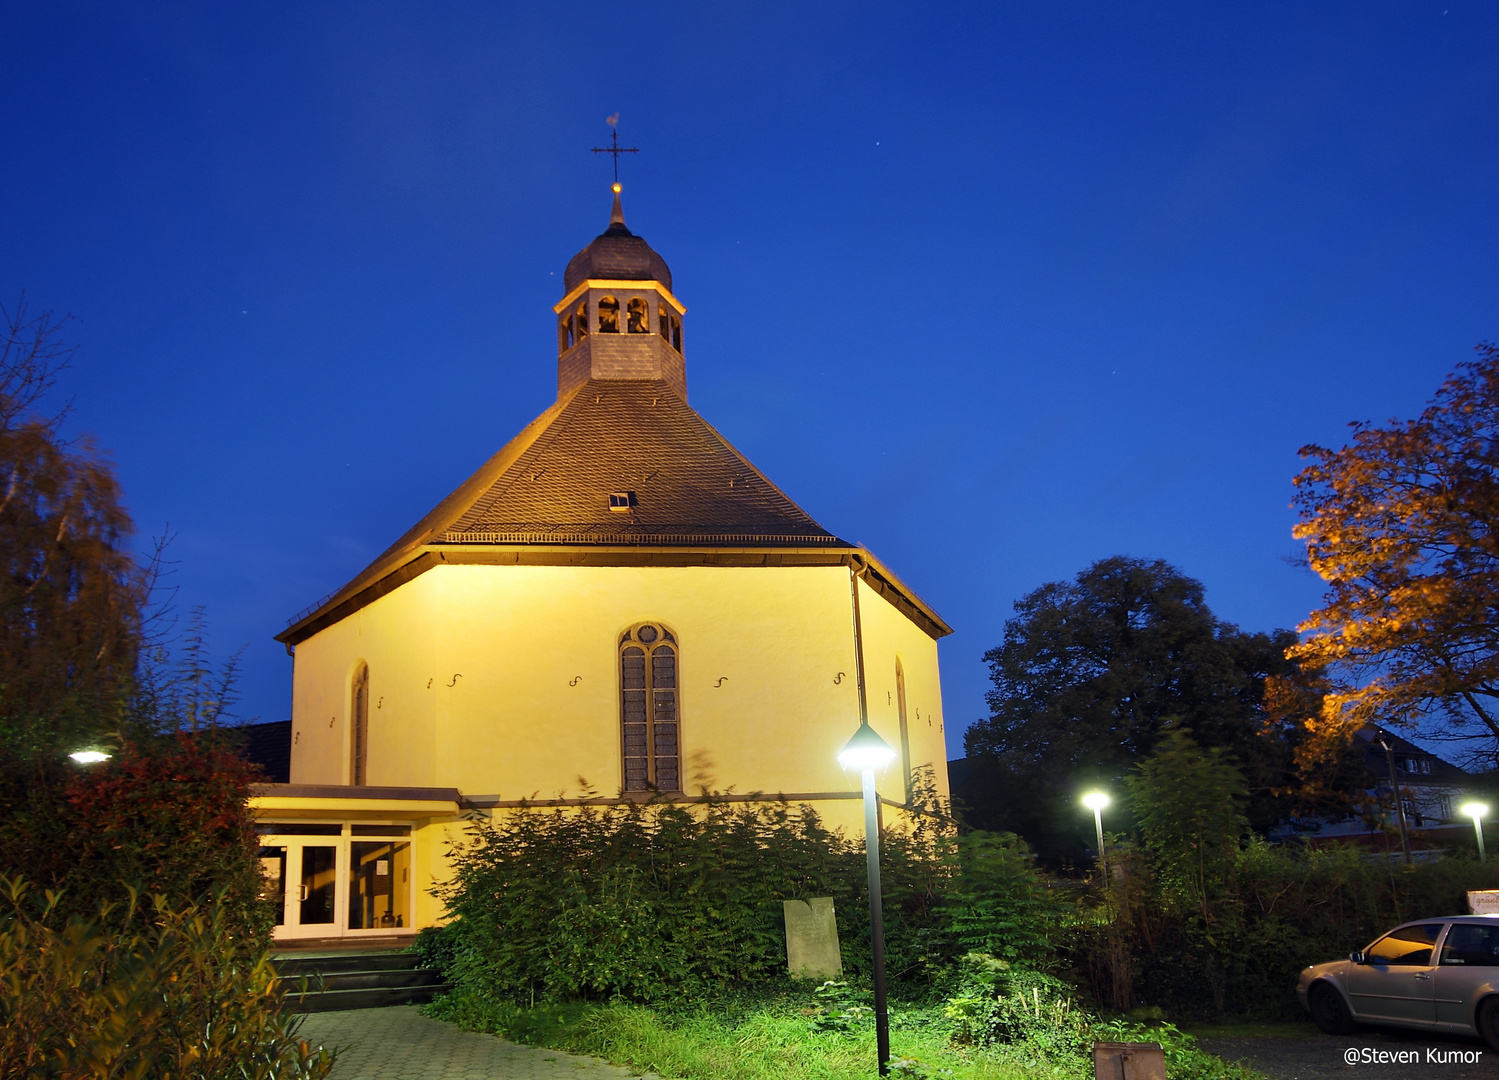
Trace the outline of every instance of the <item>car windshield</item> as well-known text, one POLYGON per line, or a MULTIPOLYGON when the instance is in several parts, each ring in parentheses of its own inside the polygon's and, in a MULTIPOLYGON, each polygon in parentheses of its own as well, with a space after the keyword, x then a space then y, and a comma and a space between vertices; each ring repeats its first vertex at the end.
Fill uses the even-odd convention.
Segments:
POLYGON ((1444 943, 1441 954, 1441 963, 1445 965, 1499 966, 1499 926, 1467 924, 1455 924, 1444 943))
POLYGON ((1433 923, 1404 927, 1392 932, 1372 945, 1366 952, 1367 962, 1382 964, 1423 966, 1432 964, 1432 947, 1440 933, 1443 924, 1433 923))

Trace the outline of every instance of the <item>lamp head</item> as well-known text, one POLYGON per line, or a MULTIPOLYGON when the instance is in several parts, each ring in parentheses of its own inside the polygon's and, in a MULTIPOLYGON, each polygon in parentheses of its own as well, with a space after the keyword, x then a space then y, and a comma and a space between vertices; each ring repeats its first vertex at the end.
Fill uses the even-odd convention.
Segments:
POLYGON ((1105 808, 1109 805, 1111 800, 1108 795, 1102 792, 1088 792, 1082 798, 1083 804, 1088 808, 1096 812, 1105 808))
POLYGON ((1489 807, 1485 804, 1477 802, 1469 802, 1464 804, 1460 808, 1460 812, 1476 819, 1483 817, 1488 813, 1489 807))
POLYGON ((897 756, 895 750, 887 743, 864 720, 853 736, 838 755, 839 764, 846 769, 883 769, 897 756))
POLYGON ((96 764, 110 759, 110 754, 96 750, 83 750, 70 753, 69 758, 79 764, 96 764))

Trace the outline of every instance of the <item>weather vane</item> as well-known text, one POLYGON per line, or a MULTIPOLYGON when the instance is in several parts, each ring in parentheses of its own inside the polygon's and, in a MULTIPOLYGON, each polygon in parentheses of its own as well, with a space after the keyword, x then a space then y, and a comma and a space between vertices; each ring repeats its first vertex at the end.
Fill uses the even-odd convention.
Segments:
POLYGON ((619 189, 618 170, 619 155, 623 153, 638 153, 640 149, 632 147, 622 147, 618 146, 617 127, 620 113, 616 113, 605 119, 611 128, 611 146, 591 148, 593 153, 607 153, 612 155, 613 162, 614 184, 616 191, 619 189))

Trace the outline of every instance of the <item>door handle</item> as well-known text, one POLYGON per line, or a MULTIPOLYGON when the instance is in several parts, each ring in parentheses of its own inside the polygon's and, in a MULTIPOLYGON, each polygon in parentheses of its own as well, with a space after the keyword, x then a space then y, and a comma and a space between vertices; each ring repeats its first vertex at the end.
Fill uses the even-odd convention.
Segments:
POLYGON ((1428 980, 1432 977, 1428 974, 1422 973, 1418 973, 1413 977, 1420 980, 1428 980))
POLYGON ((299 886, 300 889, 299 900, 304 902, 308 897, 308 887, 305 883, 299 886))

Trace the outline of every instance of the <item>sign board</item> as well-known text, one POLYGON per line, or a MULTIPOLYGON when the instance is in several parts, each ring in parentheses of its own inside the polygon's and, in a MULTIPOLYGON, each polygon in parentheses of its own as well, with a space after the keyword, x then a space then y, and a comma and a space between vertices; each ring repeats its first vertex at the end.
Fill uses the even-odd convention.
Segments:
POLYGON ((787 947, 788 970, 791 975, 822 980, 836 979, 842 973, 841 956, 832 898, 814 898, 809 901, 788 900, 783 902, 787 947))
POLYGON ((1470 913, 1480 915, 1499 914, 1499 890, 1478 890, 1467 892, 1467 896, 1470 913))

